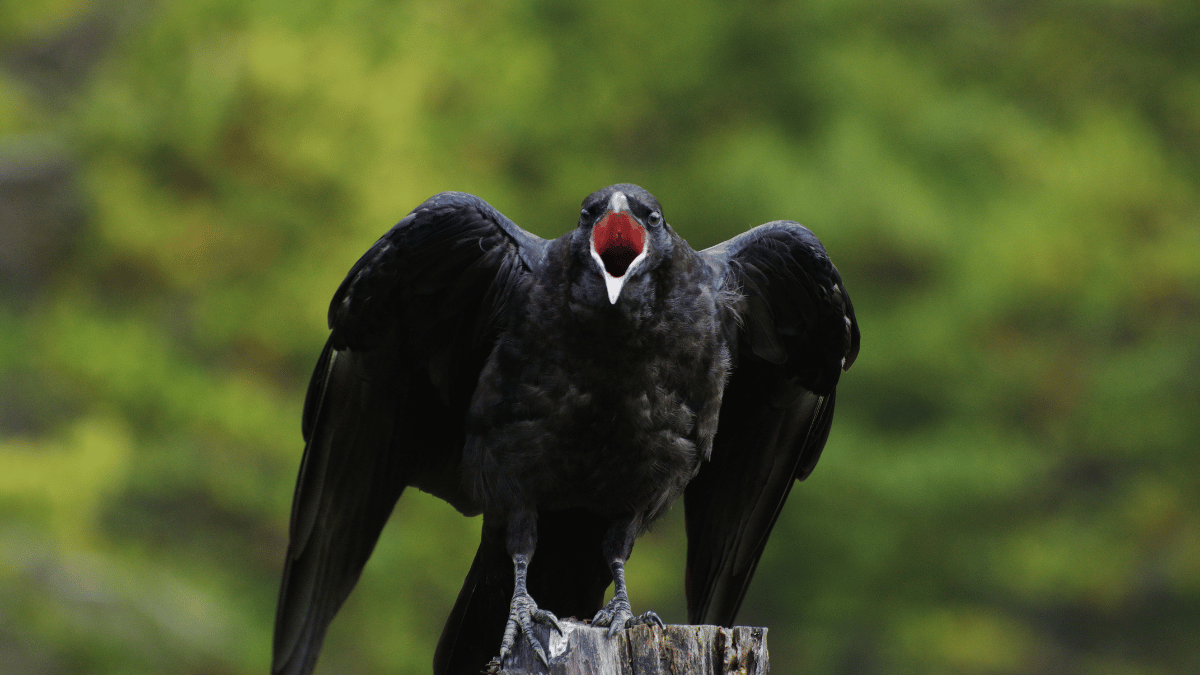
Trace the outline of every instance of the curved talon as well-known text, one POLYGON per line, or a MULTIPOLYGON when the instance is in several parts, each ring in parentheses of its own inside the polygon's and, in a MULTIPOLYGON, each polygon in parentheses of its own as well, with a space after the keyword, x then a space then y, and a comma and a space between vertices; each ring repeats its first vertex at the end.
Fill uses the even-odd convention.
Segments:
POLYGON ((549 666, 548 659, 545 649, 538 641, 533 632, 533 625, 535 621, 549 626, 561 635, 563 630, 557 618, 553 613, 539 608, 528 594, 514 598, 503 636, 500 649, 500 663, 502 668, 507 659, 512 653, 516 640, 518 629, 525 634, 537 657, 544 665, 549 666))
POLYGON ((614 597, 609 603, 596 614, 592 621, 592 625, 602 627, 607 626, 609 629, 608 633, 611 638, 621 630, 640 625, 654 625, 658 627, 663 627, 664 623, 654 611, 648 611, 641 615, 635 617, 632 613, 629 601, 624 598, 614 597))
POLYGON ((610 633, 623 627, 632 617, 631 607, 628 600, 617 593, 603 608, 597 612, 592 621, 592 625, 602 627, 610 627, 610 633))
POLYGON ((663 621, 655 611, 648 611, 633 619, 627 627, 631 627, 637 625, 654 625, 657 627, 662 628, 666 626, 663 621))
POLYGON ((535 607, 532 613, 533 619, 542 624, 548 625, 562 636, 564 631, 558 619, 552 612, 535 607))
MULTIPOLYGON (((613 622, 608 628, 608 636, 611 638, 615 637, 617 633, 628 627, 631 620, 631 614, 629 617, 619 621, 615 620, 613 622)), ((617 618, 621 618, 619 614, 617 618)))
POLYGON ((611 638, 618 631, 624 628, 633 618, 628 602, 623 603, 617 602, 610 602, 596 614, 592 621, 593 626, 603 627, 607 626, 609 629, 608 633, 611 638))

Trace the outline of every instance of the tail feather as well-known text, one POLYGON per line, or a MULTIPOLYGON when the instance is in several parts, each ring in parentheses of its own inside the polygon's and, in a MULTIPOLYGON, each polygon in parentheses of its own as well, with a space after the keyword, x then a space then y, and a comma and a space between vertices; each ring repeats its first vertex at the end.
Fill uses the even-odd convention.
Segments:
MULTIPOLYGON (((603 605, 604 593, 613 580, 602 555, 599 544, 608 525, 607 520, 581 510, 539 512, 538 524, 539 542, 529 568, 528 589, 538 606, 564 618, 590 619, 603 605)), ((508 616, 513 589, 512 563, 504 548, 503 537, 496 535, 485 522, 484 533, 478 550, 439 640, 434 659, 433 675, 478 675, 497 653, 508 616)))

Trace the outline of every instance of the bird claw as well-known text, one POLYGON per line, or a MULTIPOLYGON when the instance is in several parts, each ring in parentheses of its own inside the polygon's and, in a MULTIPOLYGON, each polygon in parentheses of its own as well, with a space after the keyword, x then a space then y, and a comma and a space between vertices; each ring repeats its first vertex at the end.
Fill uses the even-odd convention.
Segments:
POLYGON ((658 627, 663 627, 664 623, 654 611, 648 611, 641 615, 635 617, 632 613, 631 606, 627 598, 615 596, 612 600, 596 614, 592 621, 592 625, 602 627, 607 626, 609 629, 608 633, 611 638, 621 630, 635 626, 652 624, 658 627))
POLYGON ((538 608, 531 596, 526 594, 514 597, 500 647, 500 663, 503 668, 508 657, 512 654, 518 630, 525 634, 539 660, 548 667, 549 665, 545 649, 538 641, 533 632, 533 625, 535 621, 549 626, 561 635, 563 630, 556 616, 551 612, 538 608))
POLYGON ((648 611, 633 619, 633 620, 627 627, 639 625, 653 625, 659 628, 664 628, 665 624, 656 612, 652 611, 648 611))

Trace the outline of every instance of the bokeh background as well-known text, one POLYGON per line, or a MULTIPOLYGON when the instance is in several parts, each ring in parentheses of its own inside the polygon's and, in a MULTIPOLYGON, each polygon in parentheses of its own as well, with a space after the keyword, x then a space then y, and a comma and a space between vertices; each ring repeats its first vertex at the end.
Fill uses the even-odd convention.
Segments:
MULTIPOLYGON (((572 228, 582 196, 611 182, 637 182, 661 198, 668 221, 698 249, 772 218, 798 219, 820 235, 846 280, 863 330, 862 355, 843 381, 833 433, 817 471, 791 494, 739 621, 768 627, 775 673, 1186 674, 1200 672, 1200 52, 1200 4, 1171 0, 675 2, 268 0, 0 0, 0 672, 17 675, 72 673, 264 674, 292 489, 302 449, 299 420, 303 390, 325 336, 325 306, 344 273, 381 233, 431 193, 449 189, 476 192, 526 228, 549 238, 572 228)), ((435 641, 475 548, 479 523, 420 493, 403 497, 357 590, 332 626, 318 673, 427 673, 435 641)), ((639 541, 629 571, 635 609, 683 620, 681 508, 639 541)))

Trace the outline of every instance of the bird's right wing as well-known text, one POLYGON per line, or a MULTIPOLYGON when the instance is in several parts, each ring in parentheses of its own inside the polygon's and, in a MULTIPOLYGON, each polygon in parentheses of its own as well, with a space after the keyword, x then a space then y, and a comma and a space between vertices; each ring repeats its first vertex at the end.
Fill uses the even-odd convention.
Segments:
POLYGON ((795 481, 804 479, 814 469, 831 427, 838 376, 853 363, 859 349, 859 331, 845 286, 818 239, 802 225, 776 220, 700 253, 718 271, 724 288, 737 298, 731 310, 737 317, 729 320, 736 364, 724 392, 712 455, 686 489, 685 503, 688 544, 686 587, 690 622, 732 625, 770 532, 795 481))
POLYGON ((352 268, 334 296, 329 313, 330 336, 318 362, 305 401, 302 428, 306 446, 294 494, 288 546, 276 616, 272 672, 276 675, 305 675, 312 671, 329 623, 354 586, 399 495, 410 484, 437 495, 468 514, 479 510, 459 484, 458 470, 463 442, 463 417, 484 362, 493 347, 506 299, 520 288, 545 251, 546 241, 525 232, 481 199, 465 193, 442 193, 426 201, 376 242, 352 268))

